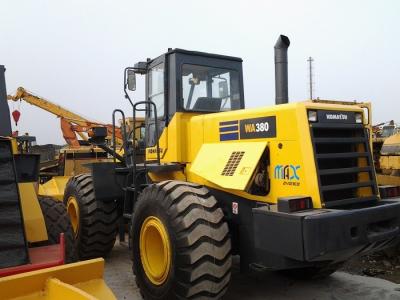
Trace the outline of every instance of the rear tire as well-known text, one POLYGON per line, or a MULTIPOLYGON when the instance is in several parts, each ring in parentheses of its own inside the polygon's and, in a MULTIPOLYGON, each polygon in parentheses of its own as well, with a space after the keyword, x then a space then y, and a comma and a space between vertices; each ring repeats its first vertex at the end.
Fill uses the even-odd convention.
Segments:
MULTIPOLYGON (((118 216, 117 205, 115 201, 106 202, 102 201, 96 201, 94 191, 92 176, 89 174, 83 174, 72 177, 67 183, 64 194, 64 203, 68 209, 72 197, 77 203, 77 225, 75 225, 75 243, 79 257, 81 260, 107 256, 112 249, 115 243, 117 231, 117 226, 118 216)), ((71 217, 74 215, 70 213, 71 217)))
POLYGON ((66 263, 76 262, 78 259, 74 243, 74 235, 70 221, 69 217, 64 206, 62 202, 56 200, 50 197, 38 196, 39 203, 42 211, 47 231, 48 241, 44 244, 50 245, 59 244, 60 240, 60 234, 64 232, 65 248, 65 257, 66 263))
POLYGON ((133 248, 133 270, 136 277, 136 281, 144 299, 220 299, 225 293, 230 282, 232 261, 231 256, 231 243, 228 226, 224 219, 224 214, 217 204, 216 200, 207 189, 201 186, 184 182, 174 181, 168 181, 157 184, 153 184, 144 189, 135 206, 131 231, 131 244, 133 248), (160 281, 149 276, 149 269, 144 262, 150 257, 156 257, 156 261, 161 259, 153 254, 145 253, 146 246, 142 241, 147 239, 144 233, 149 220, 155 219, 159 220, 168 236, 167 241, 171 256, 165 260, 170 262, 160 281))

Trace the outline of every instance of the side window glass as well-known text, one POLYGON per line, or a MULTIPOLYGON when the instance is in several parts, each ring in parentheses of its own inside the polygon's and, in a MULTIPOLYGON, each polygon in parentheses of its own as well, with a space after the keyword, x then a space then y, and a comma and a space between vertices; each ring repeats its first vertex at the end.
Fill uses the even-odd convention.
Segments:
MULTIPOLYGON (((148 77, 148 100, 149 100, 155 103, 157 111, 157 119, 161 119, 164 115, 165 111, 165 107, 164 102, 165 102, 164 91, 164 63, 160 63, 149 70, 148 77)), ((156 142, 159 137, 156 134, 156 126, 155 113, 152 105, 149 108, 149 113, 146 118, 146 124, 148 131, 148 136, 146 137, 148 146, 152 146, 156 145, 156 142)), ((159 134, 161 133, 161 128, 158 128, 159 134)))
POLYGON ((157 117, 162 117, 164 114, 164 63, 162 63, 152 68, 149 72, 149 94, 148 98, 156 104, 157 110, 157 117))

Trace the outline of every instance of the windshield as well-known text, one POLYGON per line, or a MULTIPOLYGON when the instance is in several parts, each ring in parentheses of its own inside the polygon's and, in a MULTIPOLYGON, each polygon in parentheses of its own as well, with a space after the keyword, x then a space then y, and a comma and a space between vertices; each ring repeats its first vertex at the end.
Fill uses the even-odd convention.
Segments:
POLYGON ((188 64, 184 64, 182 67, 182 92, 184 109, 188 110, 213 112, 226 111, 240 109, 240 94, 239 73, 235 70, 188 64))

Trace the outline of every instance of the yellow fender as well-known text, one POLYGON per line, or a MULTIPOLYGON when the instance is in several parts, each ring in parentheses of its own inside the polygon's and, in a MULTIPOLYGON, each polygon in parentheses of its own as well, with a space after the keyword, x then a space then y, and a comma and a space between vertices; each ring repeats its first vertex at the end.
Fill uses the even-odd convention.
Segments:
POLYGON ((64 191, 67 183, 71 176, 54 176, 52 179, 43 184, 39 184, 39 190, 38 194, 42 196, 49 196, 54 198, 58 200, 59 201, 63 201, 64 191))
POLYGON ((49 240, 48 239, 47 231, 43 215, 37 196, 36 192, 35 183, 31 182, 26 182, 22 183, 18 183, 18 186, 20 195, 22 212, 23 212, 25 232, 27 241, 31 243, 43 241, 49 240))
POLYGON ((100 258, 55 267, 38 270, 0 278, 0 299, 5 300, 56 300, 61 299, 92 300, 115 300, 117 299, 110 289, 103 280, 104 270, 104 260, 100 258))

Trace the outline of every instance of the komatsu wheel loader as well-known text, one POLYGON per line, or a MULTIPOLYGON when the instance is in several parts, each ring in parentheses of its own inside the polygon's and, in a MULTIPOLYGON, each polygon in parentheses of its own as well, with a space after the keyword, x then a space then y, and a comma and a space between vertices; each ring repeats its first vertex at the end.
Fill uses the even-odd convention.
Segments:
POLYGON ((4 74, 5 70, 4 66, 0 65, 0 210, 0 300, 17 299, 116 299, 103 280, 104 261, 100 259, 83 262, 76 262, 77 258, 74 242, 74 236, 70 220, 63 203, 52 198, 37 196, 37 184, 39 169, 39 155, 19 153, 16 139, 11 136, 11 130, 10 115, 6 98, 6 90, 4 74))
MULTIPOLYGON (((92 173, 76 178, 81 183, 80 191, 87 191, 93 206, 105 211, 118 210, 120 217, 130 224, 130 244, 136 281, 145 299, 195 299, 199 298, 218 299, 226 292, 231 277, 232 255, 240 255, 241 270, 257 269, 280 270, 305 277, 322 277, 330 274, 351 257, 390 246, 399 238, 400 204, 399 199, 381 200, 376 181, 368 130, 369 125, 363 108, 334 102, 314 101, 288 103, 287 50, 290 42, 286 36, 280 36, 275 46, 276 106, 245 109, 243 85, 242 62, 241 58, 177 49, 173 49, 154 59, 149 59, 125 70, 125 93, 133 108, 133 121, 138 110, 146 113, 146 161, 142 163, 135 162, 135 150, 128 138, 124 137, 124 154, 112 163, 92 164, 92 173), (135 74, 146 75, 146 100, 133 103, 127 90, 135 90, 135 74)), ((93 136, 92 143, 103 144, 107 132, 100 128, 93 136)), ((91 222, 95 222, 95 215, 91 215, 91 222)), ((86 230, 96 230, 89 225, 86 230)), ((114 114, 123 112, 115 109, 114 114)))

